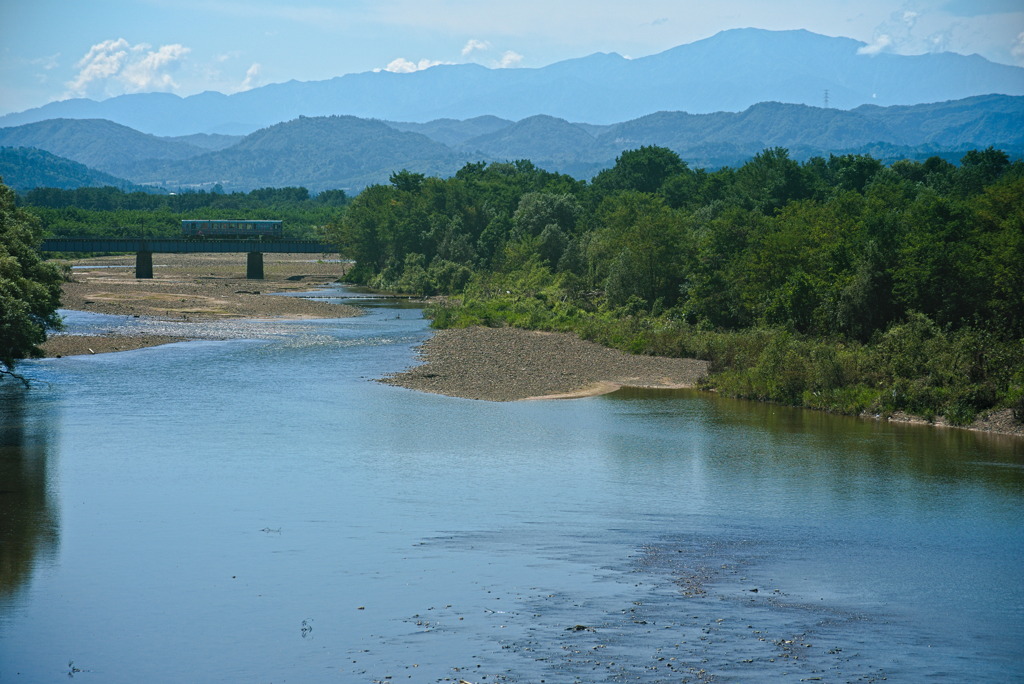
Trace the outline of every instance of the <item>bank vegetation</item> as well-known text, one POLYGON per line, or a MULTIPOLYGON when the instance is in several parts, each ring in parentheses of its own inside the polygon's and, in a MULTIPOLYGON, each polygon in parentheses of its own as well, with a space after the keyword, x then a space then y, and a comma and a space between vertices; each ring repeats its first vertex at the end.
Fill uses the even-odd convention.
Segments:
POLYGON ((387 184, 369 187, 352 200, 328 234, 355 263, 350 279, 378 289, 446 297, 429 309, 436 327, 506 326, 565 332, 633 353, 698 358, 712 364, 705 386, 730 395, 853 414, 904 412, 964 425, 991 409, 1012 408, 1020 421, 1024 408, 1024 164, 993 148, 968 152, 957 166, 936 157, 923 162, 902 161, 886 166, 866 155, 846 155, 795 162, 783 148, 766 149, 740 168, 692 169, 669 149, 646 147, 622 153, 616 164, 587 183, 539 169, 529 162, 468 165, 448 180, 400 171, 387 184))

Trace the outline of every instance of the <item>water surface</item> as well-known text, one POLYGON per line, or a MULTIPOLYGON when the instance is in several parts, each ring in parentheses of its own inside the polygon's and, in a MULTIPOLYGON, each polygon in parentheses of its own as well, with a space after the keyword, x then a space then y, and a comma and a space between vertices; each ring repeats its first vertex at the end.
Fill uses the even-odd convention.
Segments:
MULTIPOLYGON (((6 382, 0 390, 0 681, 184 682, 360 682, 383 681, 557 682, 804 681, 1009 681, 1021 678, 1024 597, 1018 573, 1024 556, 1024 449, 1019 441, 966 432, 871 422, 717 398, 690 391, 629 391, 573 401, 490 403, 422 394, 372 382, 415 362, 414 346, 429 334, 418 310, 394 303, 352 320, 224 324, 217 339, 112 354, 26 362, 21 369, 36 382, 30 392, 6 382)), ((84 330, 147 324, 145 320, 80 317, 71 322, 84 330)))

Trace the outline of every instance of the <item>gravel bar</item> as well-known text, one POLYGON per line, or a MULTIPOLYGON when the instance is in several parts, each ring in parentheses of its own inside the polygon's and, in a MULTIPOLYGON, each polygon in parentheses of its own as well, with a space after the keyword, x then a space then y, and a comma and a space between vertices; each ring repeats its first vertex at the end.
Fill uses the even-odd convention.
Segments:
POLYGON ((498 328, 474 327, 438 331, 418 349, 425 363, 405 371, 385 377, 380 382, 426 392, 473 399, 504 401, 538 398, 572 398, 607 393, 624 386, 659 388, 681 388, 694 386, 708 371, 708 362, 696 360, 634 355, 603 347, 570 334, 537 332, 508 327, 498 328))

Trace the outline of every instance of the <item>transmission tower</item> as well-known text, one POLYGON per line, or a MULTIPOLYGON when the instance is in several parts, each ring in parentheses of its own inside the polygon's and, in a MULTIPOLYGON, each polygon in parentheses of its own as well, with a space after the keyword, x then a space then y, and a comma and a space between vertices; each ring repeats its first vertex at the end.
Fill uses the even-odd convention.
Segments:
POLYGON ((829 108, 829 90, 825 88, 824 93, 824 108, 827 109, 829 108))

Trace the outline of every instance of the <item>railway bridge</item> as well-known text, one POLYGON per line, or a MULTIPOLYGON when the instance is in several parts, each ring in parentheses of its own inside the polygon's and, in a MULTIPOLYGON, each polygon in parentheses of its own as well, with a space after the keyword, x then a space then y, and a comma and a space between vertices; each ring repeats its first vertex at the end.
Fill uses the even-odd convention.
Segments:
POLYGON ((157 253, 207 253, 211 252, 248 253, 246 278, 251 279, 264 279, 263 253, 297 253, 320 254, 336 253, 336 248, 324 242, 283 239, 264 240, 256 239, 176 239, 59 237, 44 240, 40 248, 43 252, 136 252, 135 278, 153 278, 153 267, 152 254, 157 253))

